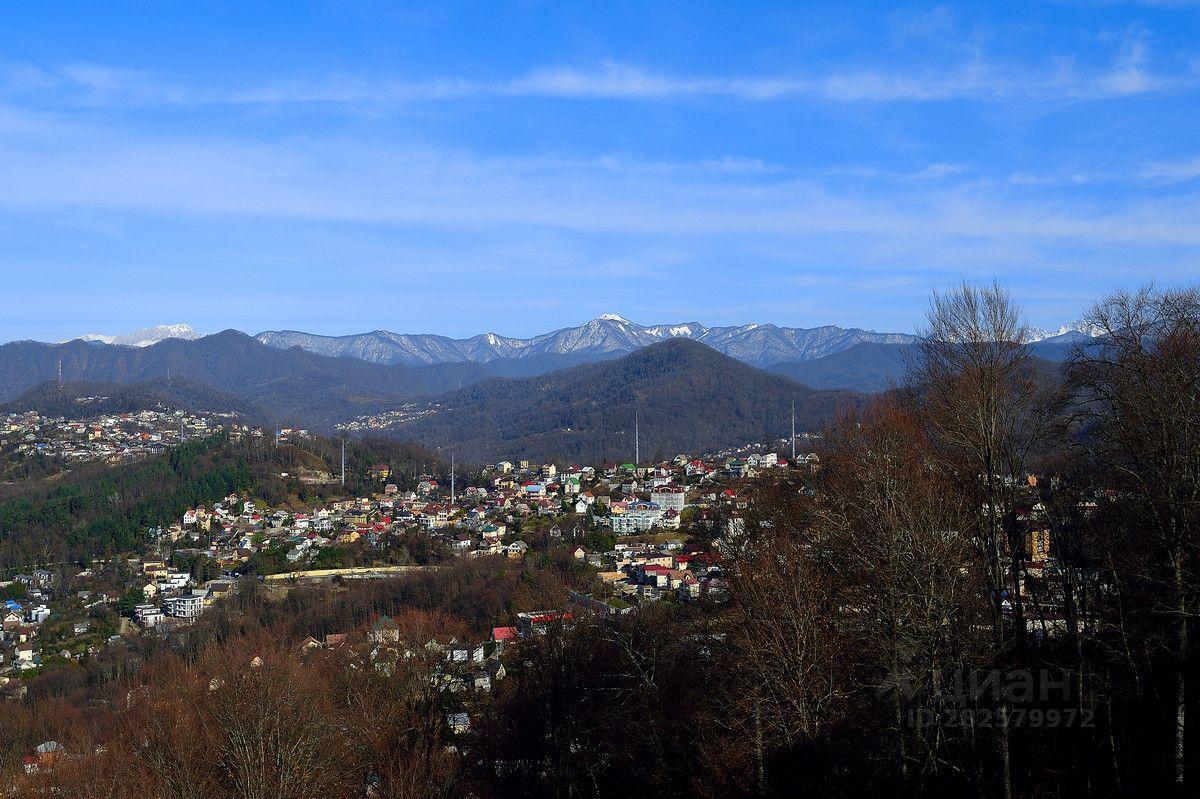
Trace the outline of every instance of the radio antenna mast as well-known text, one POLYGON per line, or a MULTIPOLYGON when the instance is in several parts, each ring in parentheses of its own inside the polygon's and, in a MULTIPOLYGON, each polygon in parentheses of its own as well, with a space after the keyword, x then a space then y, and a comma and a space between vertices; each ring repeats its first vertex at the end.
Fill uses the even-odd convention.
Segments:
POLYGON ((640 464, 640 439, 639 416, 638 412, 635 410, 635 470, 640 464))

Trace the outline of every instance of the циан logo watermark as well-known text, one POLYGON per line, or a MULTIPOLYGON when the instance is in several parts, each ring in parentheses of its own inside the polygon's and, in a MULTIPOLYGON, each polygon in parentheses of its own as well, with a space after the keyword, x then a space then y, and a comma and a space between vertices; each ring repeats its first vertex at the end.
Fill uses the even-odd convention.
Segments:
POLYGON ((928 728, 937 726, 944 727, 985 728, 998 726, 1040 728, 1093 727, 1095 710, 1081 705, 1077 673, 1054 669, 1013 669, 957 670, 949 674, 934 673, 926 682, 913 677, 897 680, 878 689, 881 696, 898 691, 909 707, 906 713, 907 724, 912 727, 928 728))

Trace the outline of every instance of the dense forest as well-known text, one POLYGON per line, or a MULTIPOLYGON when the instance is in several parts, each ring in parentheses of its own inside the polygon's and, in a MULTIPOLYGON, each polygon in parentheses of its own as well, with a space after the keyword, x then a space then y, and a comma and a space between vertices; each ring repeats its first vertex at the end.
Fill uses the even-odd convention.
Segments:
MULTIPOLYGON (((296 643, 310 636, 360 632, 383 613, 415 626, 430 637, 456 635, 464 639, 481 639, 498 619, 508 619, 516 608, 542 607, 562 596, 567 588, 586 584, 580 564, 564 552, 561 557, 520 564, 503 559, 459 560, 444 569, 415 573, 398 578, 349 584, 293 585, 282 598, 271 598, 261 583, 251 577, 239 581, 234 598, 216 605, 193 625, 166 638, 149 636, 127 638, 101 655, 24 681, 27 691, 22 701, 0 702, 0 774, 8 775, 19 768, 21 754, 51 736, 75 749, 89 735, 116 735, 131 718, 128 699, 172 691, 170 680, 205 670, 198 665, 215 657, 242 665, 242 651, 260 653, 271 662, 270 675, 280 676, 272 667, 286 659, 295 659, 296 643)), ((143 778, 134 774, 149 764, 145 752, 127 753, 125 781, 131 785, 143 778)), ((168 743, 184 757, 201 752, 187 749, 186 735, 168 743)), ((77 774, 84 779, 97 778, 96 790, 113 790, 107 776, 77 774)), ((290 690, 308 684, 311 674, 293 672, 290 690)), ((328 709, 323 697, 296 695, 294 699, 328 709)), ((180 713, 191 714, 195 709, 181 696, 174 705, 180 713)), ((88 796, 90 788, 71 788, 69 796, 88 796)), ((350 751, 330 750, 329 756, 350 757, 350 751)), ((386 703, 377 707, 380 714, 395 710, 386 703)), ((411 699, 398 691, 395 699, 406 704, 411 699)), ((166 794, 200 798, 206 794, 174 794, 166 794)))
POLYGON ((222 448, 224 442, 205 440, 179 445, 164 456, 114 470, 87 468, 44 490, 11 497, 0 503, 0 563, 7 568, 37 563, 49 563, 139 550, 146 544, 148 529, 179 520, 187 508, 216 501, 228 494, 250 488, 254 481, 245 455, 233 455, 222 448))

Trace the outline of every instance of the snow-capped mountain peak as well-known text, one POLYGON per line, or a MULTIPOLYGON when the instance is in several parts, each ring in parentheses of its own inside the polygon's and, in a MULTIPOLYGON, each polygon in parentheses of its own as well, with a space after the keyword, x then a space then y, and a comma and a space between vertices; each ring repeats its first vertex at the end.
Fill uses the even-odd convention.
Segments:
POLYGON ((160 325, 142 329, 126 334, 113 335, 93 333, 86 334, 77 338, 89 342, 99 342, 104 344, 143 347, 149 346, 168 339, 194 340, 202 336, 187 324, 179 323, 178 324, 160 325))
POLYGON ((1034 343, 1051 340, 1072 341, 1095 337, 1102 334, 1102 330, 1095 326, 1081 321, 1075 321, 1064 325, 1060 325, 1055 331, 1038 328, 1030 328, 1029 335, 1029 342, 1034 343))
POLYGON ((627 325, 632 324, 629 320, 615 313, 604 313, 599 316, 597 320, 604 321, 609 321, 627 325))

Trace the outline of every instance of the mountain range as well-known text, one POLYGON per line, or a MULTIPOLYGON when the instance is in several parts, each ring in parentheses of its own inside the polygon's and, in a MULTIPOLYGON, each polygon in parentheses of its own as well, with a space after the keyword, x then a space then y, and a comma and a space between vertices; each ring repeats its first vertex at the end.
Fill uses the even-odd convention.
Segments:
MULTIPOLYGON (((876 393, 888 390, 904 383, 910 367, 919 355, 915 342, 900 344, 864 342, 816 359, 783 361, 765 367, 768 371, 786 376, 809 387, 819 389, 845 389, 868 393, 876 393)), ((1075 330, 1046 336, 1028 345, 1034 358, 1046 363, 1043 368, 1067 359, 1077 344, 1093 340, 1092 336, 1075 330)))
POLYGON ((1054 331, 1050 331, 1037 328, 1030 328, 1028 332, 1030 343, 1072 344, 1094 338, 1102 334, 1102 330, 1098 327, 1082 321, 1077 321, 1061 326, 1054 331))
POLYGON ((25 341, 0 345, 0 403, 14 398, 45 381, 113 383, 127 384, 181 379, 236 398, 247 411, 264 420, 305 424, 320 428, 359 414, 385 409, 403 400, 446 392, 491 376, 482 366, 468 362, 417 367, 375 364, 351 358, 328 358, 296 348, 281 350, 272 348, 243 333, 230 330, 192 340, 172 338, 142 348, 76 340, 57 345, 25 341))
MULTIPOLYGON (((253 338, 276 349, 299 348, 314 354, 332 357, 349 357, 375 364, 421 366, 455 363, 488 364, 488 373, 500 376, 532 376, 553 370, 621 356, 662 341, 678 338, 695 340, 743 362, 760 367, 815 361, 864 345, 908 345, 917 342, 916 335, 837 327, 795 328, 766 324, 708 327, 696 322, 642 325, 610 312, 582 324, 524 338, 485 333, 462 339, 433 334, 410 334, 379 330, 357 334, 330 336, 292 330, 262 331, 253 338)), ((169 339, 196 340, 202 336, 185 323, 148 328, 123 335, 87 334, 80 339, 87 342, 146 347, 169 339)), ((1076 322, 1051 330, 1031 329, 1031 341, 1046 347, 1072 344, 1095 335, 1084 323, 1076 322)))
MULTIPOLYGON (((580 325, 524 340, 485 335, 465 339, 380 333, 328 338, 301 333, 265 333, 255 336, 232 330, 201 337, 185 326, 155 327, 107 342, 95 337, 56 344, 23 341, 0 345, 0 402, 3 410, 35 409, 58 416, 76 411, 75 398, 103 396, 104 413, 162 406, 204 410, 236 410, 255 421, 330 430, 341 423, 404 409, 390 418, 411 420, 392 433, 430 445, 452 447, 466 457, 609 457, 626 446, 628 418, 638 409, 659 436, 646 442, 665 451, 712 451, 782 436, 788 426, 782 409, 795 400, 801 429, 817 428, 839 405, 902 382, 918 341, 914 336, 831 327, 806 329, 761 325, 707 328, 697 324, 642 326, 611 314, 580 325)), ((1071 328, 1044 337, 1031 347, 1045 361, 1060 361, 1088 332, 1071 328)))
POLYGON ((795 402, 799 429, 813 429, 829 418, 840 403, 856 403, 861 395, 844 391, 817 391, 735 360, 699 342, 681 338, 659 342, 624 356, 524 378, 498 377, 487 372, 490 365, 458 362, 420 366, 374 364, 354 358, 321 356, 298 348, 278 350, 242 333, 231 330, 190 341, 172 338, 143 348, 76 341, 56 345, 17 341, 0 348, 0 411, 36 410, 51 415, 127 412, 146 407, 177 407, 214 411, 235 410, 257 421, 332 430, 336 423, 403 407, 428 410, 417 422, 391 431, 395 437, 452 449, 465 459, 516 457, 547 459, 628 458, 630 422, 635 412, 643 414, 645 453, 705 452, 777 439, 789 430, 791 402, 795 402), (81 411, 79 397, 92 397, 81 411))
POLYGON ((640 325, 615 314, 605 314, 579 326, 565 328, 527 338, 515 338, 486 333, 462 339, 430 334, 402 334, 381 330, 346 336, 326 336, 296 331, 265 331, 255 336, 261 342, 279 348, 299 347, 314 353, 331 356, 348 356, 376 363, 418 365, 458 362, 490 363, 499 362, 543 361, 557 368, 564 365, 563 358, 598 360, 624 355, 653 344, 676 338, 692 339, 746 363, 760 367, 788 360, 809 360, 840 351, 862 342, 899 344, 915 342, 915 336, 832 326, 812 328, 790 328, 767 324, 748 324, 739 326, 709 327, 693 322, 672 324, 640 325))

